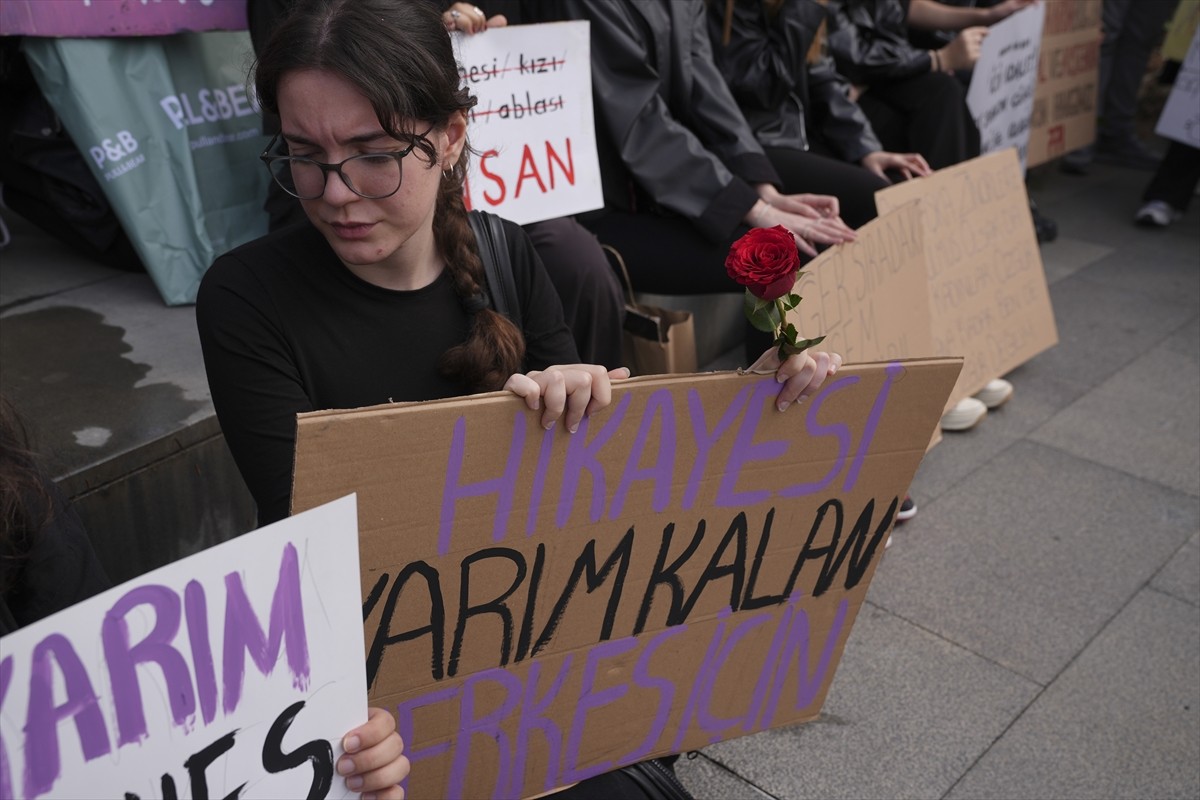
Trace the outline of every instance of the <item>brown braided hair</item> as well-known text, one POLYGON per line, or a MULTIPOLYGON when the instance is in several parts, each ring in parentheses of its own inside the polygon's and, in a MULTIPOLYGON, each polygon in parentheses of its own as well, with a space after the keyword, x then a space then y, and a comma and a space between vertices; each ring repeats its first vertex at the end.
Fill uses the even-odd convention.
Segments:
MULTIPOLYGON (((435 4, 408 0, 311 0, 299 3, 271 35, 259 54, 254 70, 254 84, 260 104, 267 111, 278 114, 278 88, 283 77, 290 72, 312 69, 335 73, 356 87, 370 102, 383 129, 395 139, 416 145, 414 154, 430 168, 437 168, 438 152, 426 137, 400 126, 420 124, 444 127, 457 112, 465 116, 477 101, 462 83, 450 38, 435 4)), ((444 376, 460 381, 472 391, 500 390, 508 376, 521 369, 525 346, 521 331, 505 316, 478 303, 485 283, 484 272, 463 199, 463 187, 472 148, 466 145, 457 163, 443 174, 433 220, 434 237, 459 297, 471 318, 467 340, 444 353, 439 367, 444 376)))

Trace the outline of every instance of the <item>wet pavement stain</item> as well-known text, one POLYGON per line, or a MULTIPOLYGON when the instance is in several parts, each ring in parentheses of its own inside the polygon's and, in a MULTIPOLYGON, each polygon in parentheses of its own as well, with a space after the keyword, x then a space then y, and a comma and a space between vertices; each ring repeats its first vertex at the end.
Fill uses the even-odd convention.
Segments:
POLYGON ((132 348, 124 339, 125 329, 106 323, 101 314, 73 306, 53 306, 0 318, 0 389, 24 419, 34 439, 33 444, 56 475, 72 472, 157 439, 183 426, 188 417, 203 406, 202 402, 185 399, 179 385, 164 383, 136 386, 150 372, 150 366, 129 359, 132 348))

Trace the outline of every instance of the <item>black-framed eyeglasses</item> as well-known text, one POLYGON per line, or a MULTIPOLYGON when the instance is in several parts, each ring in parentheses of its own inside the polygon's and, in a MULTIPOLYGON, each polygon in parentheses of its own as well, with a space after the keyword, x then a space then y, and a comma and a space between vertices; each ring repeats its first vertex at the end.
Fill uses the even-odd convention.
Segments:
POLYGON ((365 199, 382 199, 395 194, 402 184, 402 159, 411 153, 422 136, 402 150, 384 153, 371 153, 354 155, 336 164, 325 163, 307 157, 271 154, 282 135, 277 133, 259 157, 267 166, 277 184, 290 194, 302 200, 313 200, 324 194, 329 171, 336 172, 351 191, 365 199))

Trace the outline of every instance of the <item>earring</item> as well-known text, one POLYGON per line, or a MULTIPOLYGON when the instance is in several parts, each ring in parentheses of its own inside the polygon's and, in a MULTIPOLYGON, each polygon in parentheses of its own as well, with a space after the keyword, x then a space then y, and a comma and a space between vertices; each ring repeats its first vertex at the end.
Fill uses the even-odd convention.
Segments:
POLYGON ((453 167, 449 167, 451 168, 443 169, 442 172, 443 178, 447 180, 452 180, 454 176, 453 167))

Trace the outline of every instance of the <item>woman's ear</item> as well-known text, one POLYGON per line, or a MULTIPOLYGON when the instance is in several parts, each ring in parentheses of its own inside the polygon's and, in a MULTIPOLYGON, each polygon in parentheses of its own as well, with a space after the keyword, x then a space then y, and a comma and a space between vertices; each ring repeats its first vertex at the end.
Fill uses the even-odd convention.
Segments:
POLYGON ((452 169, 458 162, 466 145, 466 136, 467 122, 465 113, 461 111, 455 111, 450 117, 442 131, 445 143, 442 149, 440 161, 442 170, 452 169))

